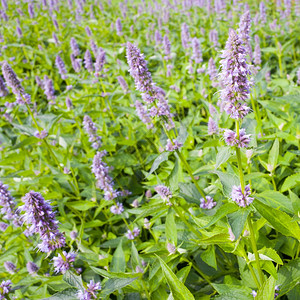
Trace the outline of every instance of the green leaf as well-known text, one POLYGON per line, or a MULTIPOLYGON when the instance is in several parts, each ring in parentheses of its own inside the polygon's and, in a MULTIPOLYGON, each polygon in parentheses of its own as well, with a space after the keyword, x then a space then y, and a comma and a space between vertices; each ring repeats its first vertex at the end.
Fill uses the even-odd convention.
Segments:
POLYGON ((176 274, 177 278, 183 283, 185 283, 186 280, 191 269, 192 265, 190 263, 189 265, 181 269, 176 274))
POLYGON ((284 192, 300 184, 300 173, 298 173, 287 177, 284 182, 281 188, 281 192, 284 192))
POLYGON ((126 266, 125 256, 123 250, 122 243, 122 239, 121 239, 117 248, 116 249, 112 258, 111 264, 111 268, 110 268, 112 272, 125 272, 126 266))
POLYGON ((293 237, 297 239, 298 241, 300 238, 300 230, 299 226, 297 222, 293 221, 291 217, 285 213, 277 209, 273 209, 273 208, 264 204, 257 200, 254 200, 253 204, 254 206, 257 210, 273 227, 284 235, 293 237))
POLYGON ((275 287, 275 278, 272 276, 270 276, 264 283, 262 286, 258 291, 257 296, 256 298, 259 299, 268 300, 272 300, 274 299, 275 287))
POLYGON ((253 300, 253 296, 251 295, 251 291, 252 291, 249 287, 236 285, 230 284, 216 284, 214 283, 212 284, 215 289, 220 295, 221 296, 214 298, 217 299, 230 299, 229 297, 230 293, 232 296, 231 300, 232 299, 249 300, 253 300))
POLYGON ((76 275, 69 270, 67 270, 65 274, 63 276, 63 280, 69 284, 70 285, 79 289, 84 289, 83 283, 82 280, 81 275, 76 275))
POLYGON ((44 299, 51 300, 74 300, 78 299, 77 294, 78 290, 73 288, 70 288, 66 289, 53 295, 53 296, 44 299))
POLYGON ((191 183, 179 183, 180 192, 180 196, 182 196, 186 201, 198 204, 200 203, 200 200, 201 196, 195 185, 191 183))
POLYGON ((128 285, 138 278, 138 277, 134 278, 112 278, 107 280, 104 286, 104 288, 102 292, 101 293, 102 297, 105 297, 109 295, 117 290, 119 290, 128 285))
POLYGON ((203 252, 201 253, 201 257, 203 261, 216 270, 217 270, 217 264, 216 260, 215 249, 214 245, 209 245, 207 249, 203 252))
POLYGON ((182 176, 182 170, 179 159, 178 158, 176 153, 176 158, 175 162, 174 167, 171 172, 168 178, 169 185, 172 191, 176 191, 178 188, 178 182, 181 180, 182 176))
POLYGON ((232 156, 231 148, 229 147, 222 147, 218 153, 217 152, 216 160, 215 169, 217 169, 224 163, 232 156))
POLYGON ((168 152, 164 152, 157 157, 154 161, 150 170, 146 178, 151 174, 159 167, 161 163, 167 160, 168 160, 168 155, 169 157, 170 152, 166 151, 168 152))
POLYGON ((223 192, 225 196, 225 197, 230 198, 231 196, 232 186, 234 185, 238 186, 240 183, 240 182, 237 176, 228 173, 224 173, 219 171, 213 171, 211 172, 217 174, 220 179, 221 183, 223 187, 223 192))
POLYGON ((278 138, 276 138, 270 151, 268 159, 268 164, 273 167, 272 168, 268 170, 271 172, 276 168, 278 160, 279 152, 279 142, 278 138))
POLYGON ((14 150, 19 148, 23 148, 24 146, 32 144, 37 142, 37 138, 32 136, 32 137, 25 138, 23 141, 15 145, 10 149, 14 150))
POLYGON ((128 273, 122 272, 109 272, 103 269, 95 268, 97 267, 90 266, 90 267, 95 273, 100 275, 106 278, 137 278, 137 274, 128 273))
POLYGON ((217 211, 214 216, 213 215, 211 219, 205 226, 201 227, 203 228, 201 229, 206 228, 214 224, 219 220, 229 214, 234 212, 238 210, 239 208, 236 204, 232 203, 226 203, 220 207, 217 211))
POLYGON ((170 208, 166 218, 165 229, 166 233, 166 237, 167 241, 171 241, 176 247, 177 245, 177 229, 175 221, 175 215, 173 210, 171 209, 170 208))
POLYGON ((180 281, 169 267, 160 257, 156 255, 159 261, 166 280, 169 286, 173 296, 175 300, 193 300, 195 299, 191 293, 184 284, 180 281))
POLYGON ((268 257, 278 264, 281 264, 282 266, 283 263, 280 257, 274 249, 263 247, 265 248, 263 248, 259 250, 258 251, 261 258, 261 254, 263 254, 263 255, 268 257))
POLYGON ((240 208, 236 211, 228 215, 228 220, 233 233, 235 237, 235 240, 237 240, 241 234, 243 230, 248 216, 251 211, 252 210, 248 207, 249 208, 240 208))
POLYGON ((287 264, 281 267, 278 272, 278 279, 275 283, 280 286, 279 296, 281 296, 285 294, 295 287, 300 281, 300 258, 295 259, 297 260, 292 260, 287 264))
POLYGON ((291 213, 293 213, 293 208, 292 203, 289 198, 280 193, 280 192, 272 190, 266 190, 261 193, 255 195, 255 197, 265 204, 272 207, 276 209, 280 209, 280 208, 286 212, 291 213))
POLYGON ((81 211, 86 211, 93 207, 97 206, 98 204, 94 202, 84 201, 73 201, 75 202, 71 202, 66 204, 67 206, 75 209, 81 211))

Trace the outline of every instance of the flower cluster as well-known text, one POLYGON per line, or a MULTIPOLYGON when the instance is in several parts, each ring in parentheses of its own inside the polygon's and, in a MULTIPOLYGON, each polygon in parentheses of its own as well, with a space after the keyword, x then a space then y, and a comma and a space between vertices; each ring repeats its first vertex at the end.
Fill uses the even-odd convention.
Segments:
POLYGON ((76 40, 73 36, 70 41, 70 45, 72 50, 72 53, 75 57, 80 55, 80 50, 76 40))
POLYGON ((245 129, 244 130, 243 128, 239 130, 239 138, 235 132, 229 129, 225 129, 224 134, 224 139, 227 145, 230 146, 236 146, 240 148, 247 148, 250 142, 250 138, 251 134, 247 135, 245 129))
POLYGON ((209 116, 208 127, 208 134, 211 135, 218 133, 218 125, 211 116, 210 118, 209 116))
POLYGON ((117 201, 116 205, 111 206, 110 211, 114 214, 121 215, 124 210, 123 204, 118 202, 117 201))
POLYGON ((104 191, 104 196, 105 200, 111 200, 119 196, 119 192, 118 191, 114 189, 114 183, 112 179, 109 175, 109 168, 105 162, 103 161, 103 157, 107 154, 106 151, 100 151, 102 152, 97 152, 93 159, 92 170, 96 178, 97 182, 97 187, 104 191))
POLYGON ((16 101, 18 104, 22 104, 26 103, 29 104, 31 99, 30 95, 25 93, 25 91, 15 73, 10 66, 5 60, 2 64, 2 72, 7 85, 11 88, 13 93, 16 97, 16 101))
POLYGON ((134 240, 135 237, 139 236, 140 232, 140 229, 137 227, 135 227, 132 231, 130 230, 129 229, 125 235, 129 240, 134 240))
POLYGON ((56 99, 54 87, 52 79, 45 75, 44 77, 43 84, 44 94, 46 95, 47 99, 48 100, 52 100, 48 103, 50 104, 54 104, 55 102, 54 103, 55 97, 56 99))
POLYGON ((9 92, 1 76, 0 77, 0 97, 4 97, 7 96, 9 92))
POLYGON ((232 188, 231 197, 233 201, 237 203, 240 207, 244 207, 248 206, 253 202, 254 198, 250 197, 251 191, 250 186, 249 184, 245 186, 245 190, 243 194, 241 187, 242 186, 235 186, 235 184, 232 188))
POLYGON ((1 299, 5 300, 6 299, 5 295, 6 295, 10 292, 12 283, 11 280, 5 280, 1 282, 0 287, 0 299, 3 300, 1 299))
POLYGON ((13 220, 14 225, 16 226, 20 226, 19 215, 15 208, 15 204, 14 200, 9 191, 7 186, 5 185, 0 181, 0 206, 2 206, 1 210, 0 211, 3 216, 4 219, 9 220, 13 220))
POLYGON ((170 201, 170 198, 172 198, 172 193, 169 188, 163 185, 159 185, 155 187, 155 190, 164 201, 166 201, 167 205, 172 205, 170 201))
POLYGON ((87 284, 87 289, 81 290, 78 291, 77 296, 79 300, 86 300, 97 299, 97 291, 101 290, 101 286, 100 282, 95 283, 93 280, 92 281, 91 279, 89 284, 87 284))
POLYGON ((56 57, 55 63, 57 68, 59 72, 60 75, 61 73, 61 78, 64 79, 68 78, 67 77, 67 75, 65 75, 67 72, 65 65, 61 57, 59 55, 57 56, 56 57))
POLYGON ((166 148, 166 150, 172 152, 176 150, 177 150, 182 147, 183 144, 177 141, 177 139, 173 139, 173 140, 172 142, 169 138, 167 141, 166 148))
POLYGON ((95 69, 94 77, 99 77, 100 75, 100 73, 103 69, 104 65, 106 61, 106 55, 105 51, 101 48, 100 48, 96 57, 96 61, 94 65, 95 69))
POLYGON ((92 144, 92 147, 97 150, 98 149, 101 147, 101 137, 97 135, 97 129, 95 123, 93 123, 92 119, 87 115, 85 115, 84 118, 83 123, 85 131, 88 133, 89 137, 89 142, 93 143, 92 144))
POLYGON ((66 251, 63 251, 62 254, 58 254, 58 256, 57 257, 53 257, 53 264, 56 273, 60 273, 60 272, 64 274, 66 271, 70 269, 73 265, 72 263, 74 262, 77 255, 76 253, 72 252, 67 253, 66 251))
POLYGON ((65 238, 63 234, 59 232, 58 227, 58 222, 55 218, 55 212, 52 211, 52 208, 48 201, 45 200, 40 193, 31 191, 22 198, 24 205, 19 208, 25 213, 22 217, 24 221, 28 226, 27 230, 30 235, 34 233, 39 234, 42 241, 38 246, 39 250, 43 252, 48 252, 65 246, 65 238))
POLYGON ((152 80, 152 76, 147 67, 147 63, 144 58, 144 56, 137 47, 132 44, 128 42, 127 45, 127 50, 126 54, 129 67, 129 74, 133 77, 135 81, 136 89, 142 93, 142 98, 145 104, 145 105, 138 103, 137 112, 143 122, 144 122, 149 126, 151 118, 150 117, 160 116, 165 124, 168 130, 174 127, 174 123, 172 119, 172 115, 170 112, 170 108, 166 99, 165 98, 165 94, 160 88, 156 87, 152 80))
POLYGON ((206 196, 206 202, 204 198, 201 198, 200 201, 200 208, 205 209, 211 209, 216 206, 217 203, 213 201, 213 198, 209 196, 206 196))
POLYGON ((33 275, 37 273, 39 269, 39 267, 33 262, 29 261, 26 265, 27 270, 29 274, 33 275))
POLYGON ((221 91, 220 97, 225 109, 226 113, 230 115, 231 118, 236 119, 242 119, 247 115, 250 109, 245 103, 249 96, 250 92, 250 83, 247 77, 250 75, 250 71, 246 61, 246 51, 242 41, 233 29, 230 29, 229 33, 229 37, 226 43, 226 48, 222 52, 221 66, 222 70, 219 76, 220 76, 221 83, 224 88, 221 91))
POLYGON ((34 134, 35 137, 39 139, 45 139, 48 135, 48 131, 46 130, 41 130, 43 131, 38 132, 40 131, 36 131, 34 134))
POLYGON ((10 261, 6 261, 5 263, 4 261, 4 266, 7 272, 11 273, 9 274, 14 274, 16 272, 16 268, 15 264, 10 261))

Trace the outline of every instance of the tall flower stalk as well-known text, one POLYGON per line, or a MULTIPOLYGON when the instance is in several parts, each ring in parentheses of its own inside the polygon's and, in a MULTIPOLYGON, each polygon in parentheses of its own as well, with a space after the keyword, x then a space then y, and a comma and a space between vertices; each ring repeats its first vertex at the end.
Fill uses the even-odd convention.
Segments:
MULTIPOLYGON (((240 36, 232 29, 230 28, 228 40, 227 39, 225 50, 222 51, 221 70, 220 76, 221 86, 224 87, 220 95, 224 109, 229 116, 231 118, 235 120, 236 132, 227 129, 224 133, 225 142, 230 146, 235 146, 240 182, 240 186, 233 186, 231 196, 232 200, 242 207, 248 206, 254 199, 250 197, 251 191, 249 185, 245 186, 242 162, 241 157, 241 152, 240 148, 247 148, 250 142, 250 135, 247 135, 245 129, 240 128, 243 118, 247 115, 250 110, 246 103, 249 97, 251 84, 249 79, 250 71, 246 59, 247 52, 245 46, 244 41, 247 41, 246 33, 250 31, 239 28, 240 36), (244 31, 244 35, 240 34, 244 31), (243 41, 241 38, 243 35, 243 41)), ((262 285, 264 281, 263 273, 260 266, 259 255, 257 250, 254 232, 251 218, 248 215, 248 225, 252 247, 256 259, 256 263, 261 283, 262 285)), ((252 268, 250 264, 248 268, 252 268)))
POLYGON ((152 119, 157 116, 163 129, 169 140, 169 145, 166 147, 175 151, 183 164, 185 168, 203 199, 207 202, 206 196, 194 176, 191 168, 185 158, 179 150, 178 137, 176 132, 173 117, 170 111, 170 107, 164 97, 159 91, 152 79, 152 77, 147 67, 147 63, 144 56, 136 46, 128 42, 127 45, 127 60, 128 62, 130 75, 134 78, 137 91, 142 92, 143 108, 143 119, 146 120, 149 127, 149 119, 152 119))

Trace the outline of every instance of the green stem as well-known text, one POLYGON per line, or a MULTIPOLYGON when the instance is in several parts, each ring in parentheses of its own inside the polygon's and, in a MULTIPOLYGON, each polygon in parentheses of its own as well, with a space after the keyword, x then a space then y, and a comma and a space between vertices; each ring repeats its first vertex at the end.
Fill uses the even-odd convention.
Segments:
POLYGON ((249 229, 250 233, 250 238, 252 246, 253 251, 255 256, 256 263, 259 275, 261 283, 262 285, 264 282, 264 278, 262 270, 260 265, 259 254, 257 250, 256 242, 255 239, 255 235, 251 218, 250 219, 250 214, 247 219, 249 229))
POLYGON ((277 191, 277 189, 276 184, 273 176, 273 174, 271 178, 274 190, 277 191))
POLYGON ((253 269, 251 265, 251 263, 248 258, 245 252, 244 254, 244 258, 246 261, 250 271, 255 282, 258 289, 260 286, 260 284, 253 269))
MULTIPOLYGON (((240 149, 237 145, 236 147, 236 153, 238 165, 239 174, 241 186, 242 193, 244 193, 245 188, 245 184, 243 170, 241 158, 241 154, 240 149)), ((237 137, 239 140, 239 123, 237 119, 236 123, 236 127, 237 137)))

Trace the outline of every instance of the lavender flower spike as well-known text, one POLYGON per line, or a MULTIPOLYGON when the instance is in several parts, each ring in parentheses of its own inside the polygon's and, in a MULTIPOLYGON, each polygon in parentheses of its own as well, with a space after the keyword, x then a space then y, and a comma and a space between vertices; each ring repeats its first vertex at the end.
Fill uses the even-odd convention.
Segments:
POLYGON ((0 181, 0 206, 2 206, 0 213, 2 214, 4 219, 11 220, 15 219, 17 221, 19 218, 19 216, 15 209, 15 204, 14 200, 9 191, 7 186, 5 185, 0 181))
POLYGON ((0 285, 0 299, 6 300, 4 299, 6 299, 5 295, 6 295, 10 292, 11 288, 11 284, 12 284, 11 280, 5 280, 7 281, 2 281, 0 285))
POLYGON ((75 57, 80 55, 80 50, 75 38, 73 37, 72 37, 70 42, 71 50, 72 48, 72 53, 75 57))
POLYGON ((224 88, 220 94, 220 98, 225 111, 234 119, 242 119, 251 110, 245 103, 249 96, 250 92, 250 83, 248 79, 250 72, 249 68, 246 62, 246 50, 241 40, 233 29, 230 29, 229 33, 229 37, 226 43, 225 50, 222 51, 222 56, 221 65, 222 70, 219 75, 221 83, 224 88))
POLYGON ((53 263, 55 270, 56 273, 61 273, 63 274, 72 267, 73 264, 72 263, 74 262, 77 255, 76 253, 72 252, 67 253, 66 251, 63 251, 63 256, 60 254, 58 254, 58 256, 53 258, 53 263))
POLYGON ((90 51, 87 49, 84 56, 84 60, 85 68, 91 73, 93 73, 94 69, 94 68, 91 55, 90 51))
POLYGON ((24 223, 28 225, 27 231, 31 234, 36 233, 40 234, 40 237, 42 241, 38 246, 39 250, 43 252, 48 252, 65 246, 65 238, 63 234, 59 232, 58 227, 58 222, 55 218, 55 214, 52 210, 52 208, 48 201, 45 200, 40 193, 31 191, 22 198, 24 205, 19 208, 25 213, 22 217, 24 221, 24 223))
POLYGON ((95 69, 95 76, 98 77, 100 76, 100 73, 103 69, 106 59, 106 54, 104 50, 100 48, 99 49, 98 53, 96 57, 96 61, 94 65, 95 69))
POLYGON ((213 198, 209 196, 206 196, 206 202, 204 198, 201 198, 200 201, 200 208, 205 209, 209 209, 207 210, 211 209, 216 206, 217 203, 213 201, 213 198))
POLYGON ((9 92, 1 76, 0 77, 0 97, 4 97, 8 95, 9 93, 9 92))
POLYGON ((164 201, 166 201, 167 206, 168 205, 171 205, 170 198, 172 198, 172 193, 169 188, 163 185, 159 185, 155 187, 155 190, 164 201))
POLYGON ((202 56, 202 52, 200 46, 199 40, 197 38, 193 38, 192 41, 192 46, 193 52, 192 59, 194 60, 196 64, 200 64, 203 60, 202 56))
POLYGON ((111 200, 117 197, 118 197, 119 193, 114 188, 114 183, 108 172, 109 168, 102 158, 106 155, 106 151, 101 151, 103 152, 97 152, 97 154, 95 155, 93 160, 92 171, 96 177, 97 183, 96 182, 97 187, 104 191, 104 199, 107 200, 111 200))
POLYGON ((15 73, 10 66, 5 60, 2 64, 2 72, 7 85, 11 88, 16 97, 16 102, 19 104, 24 104, 25 102, 28 104, 30 103, 30 99, 31 99, 30 95, 26 94, 24 89, 20 82, 15 73))
POLYGON ((4 266, 7 272, 11 273, 9 274, 14 274, 16 272, 16 268, 15 264, 10 261, 6 261, 5 263, 4 261, 4 266))
POLYGON ((39 267, 33 262, 29 261, 26 265, 27 270, 29 274, 33 275, 37 273, 39 269, 39 267))
POLYGON ((87 114, 86 116, 85 114, 83 123, 85 131, 87 132, 89 136, 89 140, 92 144, 92 147, 97 150, 97 149, 101 147, 102 143, 101 142, 101 137, 97 135, 97 128, 95 124, 92 120, 87 114))
POLYGON ((65 67, 65 65, 63 61, 59 55, 57 56, 56 57, 55 63, 58 70, 61 75, 62 80, 63 79, 65 79, 68 77, 65 75, 67 72, 67 71, 65 67))
POLYGON ((89 284, 87 284, 87 289, 83 290, 79 290, 77 294, 78 299, 81 300, 86 300, 97 299, 97 291, 101 290, 101 286, 100 282, 95 283, 93 280, 92 281, 91 279, 89 284))
POLYGON ((117 76, 117 79, 120 85, 124 92, 125 93, 127 93, 128 89, 128 85, 124 78, 121 76, 117 76))
POLYGON ((144 56, 137 47, 129 42, 127 44, 127 50, 126 54, 129 67, 129 71, 130 75, 134 78, 136 87, 138 91, 142 92, 143 100, 148 103, 152 103, 155 99, 153 95, 155 94, 154 83, 153 83, 151 74, 148 70, 146 60, 145 62, 144 56))
POLYGON ((231 196, 232 200, 238 204, 239 206, 244 207, 248 206, 253 202, 254 198, 250 197, 249 197, 251 193, 250 186, 249 184, 245 186, 245 190, 243 194, 243 191, 242 193, 241 186, 233 186, 232 189, 231 196))

